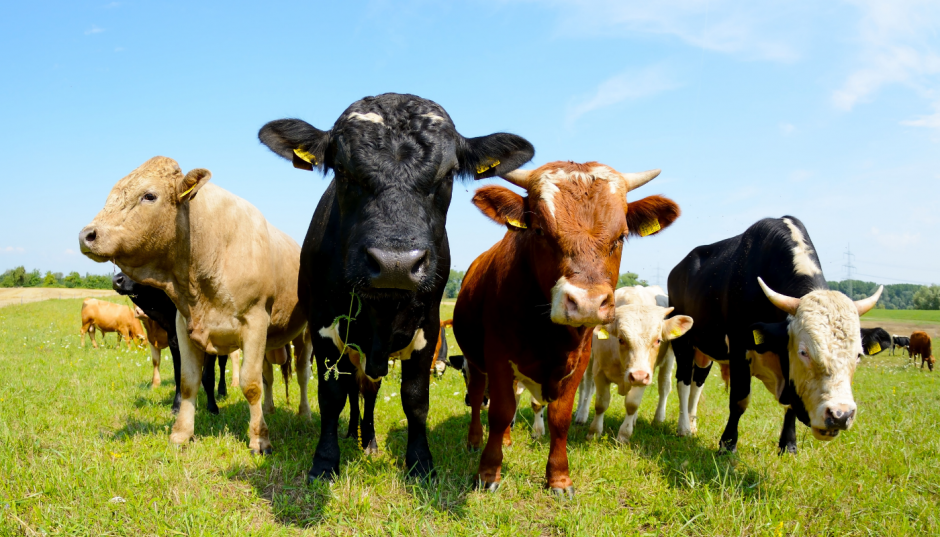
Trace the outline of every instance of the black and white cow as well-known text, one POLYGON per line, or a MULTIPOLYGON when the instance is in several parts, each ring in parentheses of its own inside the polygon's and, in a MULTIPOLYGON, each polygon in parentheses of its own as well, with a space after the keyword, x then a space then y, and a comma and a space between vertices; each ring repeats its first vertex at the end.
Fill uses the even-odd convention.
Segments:
POLYGON ((385 94, 354 102, 326 132, 295 118, 269 122, 259 132, 260 141, 300 169, 333 171, 334 177, 317 206, 302 248, 299 293, 312 330, 322 337, 314 337, 319 383, 318 397, 321 416, 321 433, 308 479, 330 478, 339 472, 338 418, 355 383, 365 399, 361 430, 361 445, 368 451, 376 451, 373 412, 380 381, 388 373, 390 356, 402 360, 402 405, 409 424, 405 462, 410 476, 427 476, 434 471, 426 434, 426 423, 429 401, 429 370, 435 348, 433 337, 439 329, 439 307, 451 264, 445 224, 455 178, 481 179, 504 174, 529 161, 535 153, 531 143, 516 135, 500 133, 474 138, 462 137, 441 105, 413 95, 385 94), (352 375, 325 375, 338 360, 338 370, 352 375), (349 323, 339 317, 352 312, 355 321, 349 323))
POLYGON ((892 347, 893 341, 887 331, 879 327, 869 329, 861 328, 860 331, 862 342, 863 355, 868 356, 872 356, 884 351, 888 350, 892 347))
POLYGON ((894 355, 895 348, 901 348, 902 350, 901 356, 906 349, 910 356, 910 338, 894 335, 892 335, 892 343, 891 354, 894 355))
POLYGON ((738 422, 749 404, 751 377, 757 376, 780 403, 787 407, 779 444, 780 452, 796 452, 795 418, 811 427, 814 437, 828 441, 853 424, 856 408, 850 384, 862 352, 859 316, 875 306, 883 287, 871 297, 854 303, 842 293, 829 290, 813 245, 803 224, 791 215, 778 219, 763 219, 747 229, 743 234, 709 245, 697 247, 671 271, 668 281, 668 292, 674 315, 689 315, 695 320, 690 332, 672 342, 677 364, 677 389, 680 401, 679 436, 695 432, 696 406, 713 359, 730 369, 730 415, 720 441, 721 450, 735 451, 738 438, 738 422))
MULTIPOLYGON (((165 292, 159 289, 133 281, 121 271, 112 277, 112 288, 121 295, 127 296, 151 319, 167 332, 168 345, 172 356, 174 371, 175 395, 172 406, 172 413, 178 413, 181 403, 180 377, 181 373, 181 360, 175 320, 178 310, 165 292)), ((207 396, 207 410, 213 414, 220 414, 215 397, 215 355, 207 354, 203 365, 202 384, 207 396)), ((219 371, 218 395, 223 398, 228 394, 225 380, 225 371, 228 359, 228 355, 219 355, 218 359, 219 371)))

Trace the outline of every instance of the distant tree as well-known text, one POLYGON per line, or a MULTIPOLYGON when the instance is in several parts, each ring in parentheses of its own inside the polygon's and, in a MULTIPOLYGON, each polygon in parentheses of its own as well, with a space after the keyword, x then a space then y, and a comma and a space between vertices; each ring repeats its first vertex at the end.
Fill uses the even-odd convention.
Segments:
POLYGON ((444 296, 446 298, 456 298, 459 292, 465 273, 465 271, 459 271, 451 269, 449 274, 449 278, 445 287, 444 296))
POLYGON ((640 280, 638 274, 630 272, 627 272, 620 275, 618 279, 616 287, 619 288, 623 287, 640 285, 641 286, 649 286, 648 282, 645 280, 640 280))
POLYGON ((82 277, 78 272, 74 271, 68 274, 64 279, 63 284, 68 288, 75 288, 80 287, 82 283, 82 277))
POLYGON ((914 309, 923 310, 940 310, 940 286, 936 285, 932 285, 928 287, 926 286, 921 287, 913 296, 913 301, 914 309))
MULTIPOLYGON (((913 296, 923 286, 912 284, 886 284, 876 308, 892 310, 897 309, 914 309, 913 296)), ((857 300, 872 296, 880 284, 856 280, 851 280, 852 294, 851 299, 857 300)), ((840 291, 847 295, 849 294, 849 280, 836 282, 832 281, 827 282, 830 289, 840 291)))
POLYGON ((40 272, 37 268, 26 274, 26 282, 24 286, 29 287, 39 287, 42 283, 42 277, 40 272))
POLYGON ((111 275, 92 275, 87 272, 82 281, 82 287, 90 289, 112 289, 111 275))
POLYGON ((55 276, 51 271, 47 271, 42 281, 42 287, 53 287, 57 286, 58 282, 55 276))

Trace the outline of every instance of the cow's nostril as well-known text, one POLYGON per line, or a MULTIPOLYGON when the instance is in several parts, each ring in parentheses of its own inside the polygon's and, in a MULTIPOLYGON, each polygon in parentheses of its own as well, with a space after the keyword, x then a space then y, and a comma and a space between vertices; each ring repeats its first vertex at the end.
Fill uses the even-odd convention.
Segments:
POLYGON ((570 295, 566 295, 565 300, 565 306, 567 311, 572 312, 576 312, 580 309, 577 303, 570 295))
POLYGON ((375 252, 370 248, 367 252, 366 260, 366 264, 371 276, 375 277, 381 274, 381 265, 379 261, 376 257, 375 252))
POLYGON ((90 230, 92 231, 87 232, 84 238, 85 242, 88 243, 94 242, 96 239, 96 231, 94 230, 90 230))
POLYGON ((417 276, 424 269, 428 262, 428 252, 424 251, 422 255, 420 256, 411 269, 411 274, 417 276))

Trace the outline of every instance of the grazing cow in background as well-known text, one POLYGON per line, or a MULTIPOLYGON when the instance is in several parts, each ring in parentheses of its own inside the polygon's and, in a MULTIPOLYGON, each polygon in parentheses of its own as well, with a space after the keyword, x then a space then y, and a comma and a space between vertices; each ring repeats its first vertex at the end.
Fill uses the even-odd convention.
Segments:
POLYGON ((902 357, 904 350, 907 350, 910 356, 910 338, 894 335, 892 335, 892 346, 891 353, 893 356, 896 348, 902 348, 902 357))
POLYGON ((472 411, 468 442, 474 449, 483 445, 483 432, 480 415, 484 391, 489 384, 489 436, 480 461, 477 483, 486 490, 497 490, 501 479, 502 447, 516 410, 513 380, 517 379, 539 403, 548 405, 550 452, 546 468, 547 486, 556 494, 574 495, 566 450, 575 392, 589 361, 592 327, 612 321, 614 310, 614 287, 619 270, 623 244, 628 234, 646 236, 668 226, 680 215, 677 204, 658 195, 627 203, 627 193, 658 176, 658 170, 626 175, 599 163, 552 162, 534 170, 502 174, 505 179, 526 190, 527 198, 500 186, 486 186, 476 191, 472 202, 489 218, 508 228, 504 238, 472 263, 466 274, 454 310, 454 334, 471 367, 469 393, 472 411))
MULTIPOLYGON (((680 337, 692 327, 692 317, 678 316, 667 319, 672 309, 657 304, 657 297, 667 298, 663 294, 637 286, 618 289, 615 293, 616 312, 614 322, 595 329, 592 344, 592 371, 584 376, 591 376, 597 388, 594 419, 589 430, 589 437, 598 437, 603 433, 605 412, 610 402, 610 384, 616 384, 620 395, 624 396, 626 415, 616 438, 621 442, 628 442, 633 434, 640 404, 646 387, 651 384, 654 371, 658 368, 659 399, 654 423, 662 423, 665 419, 665 407, 670 390, 674 358, 670 345, 673 339, 680 337)), ((591 388, 585 390, 588 400, 583 403, 587 411, 591 388)))
POLYGON ((168 348, 168 337, 167 332, 156 323, 148 317, 140 307, 135 307, 135 317, 140 320, 144 327, 146 333, 146 337, 151 353, 153 369, 152 382, 152 388, 156 388, 161 384, 161 379, 159 369, 161 361, 161 350, 168 348))
POLYGON ((719 444, 722 450, 735 451, 738 438, 738 422, 749 404, 751 376, 759 378, 778 402, 787 407, 779 443, 780 452, 796 453, 795 419, 811 427, 814 437, 829 441, 853 424, 856 410, 851 383, 862 352, 859 317, 874 307, 884 287, 871 297, 854 303, 842 293, 829 290, 813 245, 803 224, 793 216, 763 219, 748 228, 743 234, 709 245, 694 248, 670 273, 668 281, 669 303, 676 308, 672 315, 690 315, 695 321, 691 330, 672 344, 677 364, 677 390, 680 398, 679 437, 693 433, 697 402, 713 360, 727 363, 730 379, 730 414, 719 444))
POLYGON ((296 348, 298 379, 301 389, 300 415, 310 417, 306 391, 310 368, 310 338, 305 333, 306 320, 296 300, 300 250, 296 242, 266 221, 262 214, 247 201, 209 183, 212 174, 206 169, 194 169, 184 175, 175 160, 155 156, 118 182, 111 191, 104 208, 79 235, 80 248, 85 255, 98 262, 112 260, 130 279, 163 290, 177 307, 176 323, 181 359, 181 406, 169 440, 175 444, 186 444, 193 436, 196 395, 206 353, 227 354, 238 347, 243 353, 240 376, 242 391, 249 404, 249 448, 256 453, 269 453, 272 449, 262 411, 262 384, 269 393, 271 387, 263 372, 266 351, 281 349, 293 340, 296 348))
POLYGON ((439 335, 434 353, 433 361, 431 366, 430 373, 437 376, 443 375, 448 363, 448 344, 446 336, 446 328, 452 327, 452 319, 441 321, 439 335))
POLYGON ((259 133, 260 141, 301 169, 331 171, 335 175, 316 208, 303 245, 298 293, 313 330, 317 369, 321 432, 308 479, 331 478, 339 472, 338 419, 349 393, 361 388, 365 407, 361 427, 361 446, 370 451, 375 442, 373 411, 381 379, 388 374, 390 356, 397 354, 401 360, 401 402, 409 426, 405 462, 409 475, 423 477, 433 473, 433 461, 427 439, 430 369, 434 356, 433 334, 439 332, 440 303, 451 265, 445 223, 455 177, 481 179, 511 171, 531 159, 535 151, 529 141, 511 134, 499 133, 476 138, 463 138, 442 106, 417 96, 390 93, 357 101, 347 109, 327 132, 294 118, 268 122, 259 133), (336 368, 344 375, 326 375, 336 368), (342 318, 352 312, 355 322, 342 318))
POLYGON ((921 369, 923 369, 924 363, 928 365, 930 371, 932 372, 935 361, 932 352, 931 338, 925 331, 914 331, 910 337, 910 344, 909 351, 916 364, 916 360, 919 356, 922 360, 921 369))
POLYGON ((893 343, 891 336, 883 328, 878 327, 870 329, 862 328, 860 330, 863 353, 866 356, 872 356, 890 349, 893 343))
POLYGON ((129 307, 92 298, 83 300, 81 311, 81 340, 80 347, 84 346, 85 336, 87 332, 94 348, 99 348, 95 339, 95 330, 101 332, 103 342, 105 333, 112 332, 117 332, 125 341, 129 350, 131 349, 131 341, 134 340, 142 343, 146 337, 142 328, 140 321, 136 319, 133 312, 129 307))
MULTIPOLYGON (((177 309, 166 293, 157 288, 137 283, 121 271, 112 277, 112 288, 121 295, 128 296, 147 318, 144 322, 148 330, 148 339, 152 333, 151 326, 155 325, 166 334, 166 346, 161 348, 169 347, 174 369, 175 395, 171 409, 174 414, 179 411, 182 399, 180 388, 181 362, 176 324, 177 309)), ((214 390, 216 356, 207 353, 202 372, 202 385, 207 396, 207 410, 213 414, 219 414, 214 390)), ((227 355, 218 355, 219 374, 218 393, 219 397, 227 397, 227 388, 224 380, 227 361, 227 355)), ((159 384, 159 371, 160 357, 158 349, 153 359, 154 367, 154 387, 159 384)), ((151 352, 155 353, 152 346, 151 352)))

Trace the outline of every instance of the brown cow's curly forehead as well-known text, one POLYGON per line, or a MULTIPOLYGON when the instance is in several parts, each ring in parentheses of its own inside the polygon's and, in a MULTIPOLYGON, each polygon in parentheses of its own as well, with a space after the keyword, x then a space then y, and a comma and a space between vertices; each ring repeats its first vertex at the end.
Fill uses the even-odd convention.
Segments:
POLYGON ((148 188, 164 189, 173 187, 182 175, 181 169, 176 161, 170 158, 158 156, 150 159, 116 183, 109 194, 103 209, 107 212, 122 209, 130 203, 136 202, 136 195, 142 190, 148 188))

